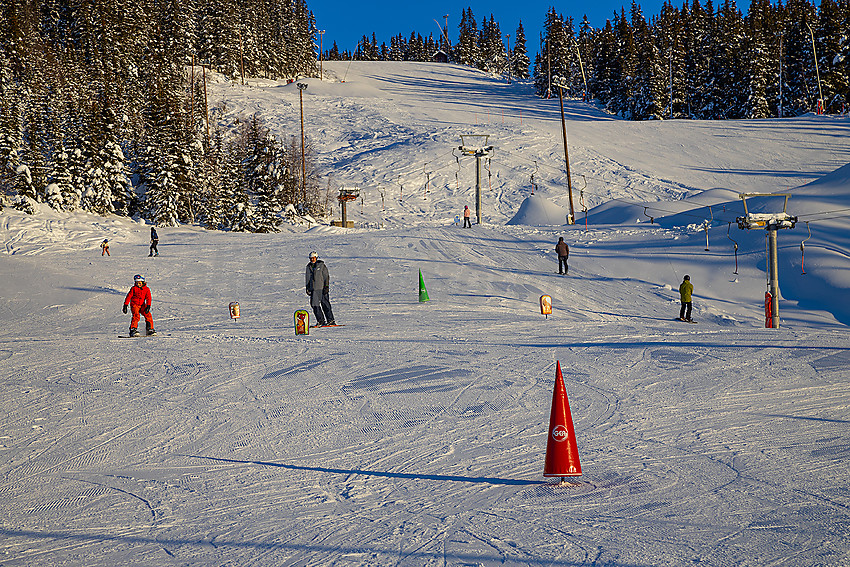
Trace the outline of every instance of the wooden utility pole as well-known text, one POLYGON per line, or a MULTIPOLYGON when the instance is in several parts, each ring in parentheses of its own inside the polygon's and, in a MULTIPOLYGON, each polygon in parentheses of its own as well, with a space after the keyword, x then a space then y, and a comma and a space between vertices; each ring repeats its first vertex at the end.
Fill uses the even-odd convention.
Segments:
POLYGON ((240 72, 241 84, 243 85, 245 84, 244 79, 244 49, 243 42, 242 31, 240 28, 239 32, 240 50, 240 72))
POLYGON ((303 91, 309 86, 305 83, 298 83, 297 86, 299 90, 301 117, 301 150, 302 172, 302 202, 305 206, 307 201, 306 180, 306 170, 305 147, 304 120, 303 105, 303 91))
POLYGON ((323 36, 326 30, 318 30, 317 32, 320 37, 320 77, 319 75, 320 80, 323 80, 323 36))
POLYGON ((511 63, 510 40, 510 34, 504 34, 507 41, 506 51, 507 59, 508 80, 508 84, 511 84, 511 63))
POLYGON ((205 67, 202 63, 202 70, 204 86, 204 102, 205 110, 206 132, 206 143, 208 149, 210 145, 210 135, 209 114, 208 105, 207 86, 205 70, 205 67))
POLYGON ((563 142, 565 155, 566 171, 567 177, 570 211, 570 215, 568 220, 568 224, 572 225, 575 221, 574 207, 573 200, 571 181, 570 162, 569 164, 567 137, 564 112, 562 87, 559 83, 558 88, 560 106, 563 142))

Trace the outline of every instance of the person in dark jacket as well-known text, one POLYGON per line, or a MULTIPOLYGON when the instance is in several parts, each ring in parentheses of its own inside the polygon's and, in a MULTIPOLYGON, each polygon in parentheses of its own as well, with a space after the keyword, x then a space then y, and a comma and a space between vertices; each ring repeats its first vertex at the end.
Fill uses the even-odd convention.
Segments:
POLYGON ((155 335, 153 320, 150 310, 152 302, 152 296, 149 288, 147 287, 145 279, 142 275, 134 275, 134 284, 127 294, 123 307, 123 313, 127 314, 129 307, 132 312, 132 317, 129 332, 130 336, 134 337, 139 335, 137 327, 142 315, 146 321, 147 335, 155 335))
POLYGON ((151 230, 151 239, 150 252, 149 256, 158 256, 158 249, 157 247, 159 238, 156 229, 152 225, 151 230))
POLYGON ((693 285, 691 284, 689 275, 685 275, 679 288, 681 303, 680 316, 680 320, 685 321, 692 322, 691 314, 692 312, 692 301, 693 285))
POLYGON ((559 274, 568 274, 568 267, 567 262, 569 254, 569 247, 565 242, 563 237, 560 237, 555 249, 558 255, 559 263, 559 274))
POLYGON ((329 298, 329 274, 325 263, 321 260, 319 260, 316 252, 311 252, 309 256, 310 260, 306 268, 306 292, 311 298, 311 306, 314 312, 318 326, 336 325, 329 298))

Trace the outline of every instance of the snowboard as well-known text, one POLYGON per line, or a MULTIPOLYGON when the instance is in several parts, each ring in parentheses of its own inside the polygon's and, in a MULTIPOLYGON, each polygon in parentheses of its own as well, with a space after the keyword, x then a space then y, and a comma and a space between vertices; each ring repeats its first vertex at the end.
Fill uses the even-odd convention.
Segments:
POLYGON ((697 321, 691 320, 692 321, 683 320, 679 318, 674 319, 677 321, 693 324, 697 324, 697 321))
POLYGON ((327 324, 325 325, 319 325, 311 326, 311 328, 315 328, 334 327, 338 327, 345 326, 345 324, 327 324))
MULTIPOLYGON (((118 338, 144 338, 151 337, 164 336, 158 334, 160 333, 156 333, 149 335, 142 333, 140 333, 140 334, 136 336, 122 335, 118 335, 118 338)), ((169 335, 163 335, 166 336, 171 336, 169 335)))

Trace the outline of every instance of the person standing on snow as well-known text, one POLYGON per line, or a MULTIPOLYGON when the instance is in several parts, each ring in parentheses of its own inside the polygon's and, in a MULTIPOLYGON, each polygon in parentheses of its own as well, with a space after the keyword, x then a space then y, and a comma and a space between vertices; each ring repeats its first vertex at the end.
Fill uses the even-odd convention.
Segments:
POLYGON ((685 275, 682 282, 679 287, 681 303, 680 316, 680 320, 690 322, 692 322, 691 314, 692 312, 692 301, 693 285, 691 284, 689 275, 685 275))
POLYGON ((134 276, 134 284, 127 294, 123 307, 123 313, 126 314, 129 306, 132 312, 132 317, 129 332, 130 336, 133 337, 140 335, 137 328, 140 320, 140 316, 144 316, 146 323, 146 335, 155 335, 153 320, 150 310, 152 302, 152 296, 150 291, 143 276, 138 274, 134 276))
POLYGON ((104 239, 104 240, 101 244, 102 252, 102 256, 104 255, 111 256, 110 252, 109 251, 109 243, 108 239, 104 239))
POLYGON ((157 247, 159 238, 156 229, 152 225, 151 230, 151 239, 150 252, 149 257, 158 256, 158 249, 157 247))
POLYGON ((568 274, 568 267, 567 262, 569 254, 569 247, 565 241, 563 237, 560 237, 555 249, 558 255, 559 263, 559 274, 568 274))
POLYGON ((322 260, 319 260, 316 252, 310 252, 309 261, 306 268, 306 292, 311 298, 311 306, 316 317, 317 326, 335 325, 335 322, 329 298, 329 274, 326 265, 322 260))
POLYGON ((465 206, 464 209, 463 217, 464 217, 463 223, 463 227, 466 228, 470 228, 472 227, 471 222, 471 210, 467 207, 469 206, 465 206))

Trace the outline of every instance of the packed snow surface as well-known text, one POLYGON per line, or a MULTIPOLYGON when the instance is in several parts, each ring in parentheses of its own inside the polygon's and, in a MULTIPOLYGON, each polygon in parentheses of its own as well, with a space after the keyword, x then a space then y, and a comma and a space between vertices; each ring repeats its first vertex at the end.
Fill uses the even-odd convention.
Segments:
MULTIPOLYGON (((0 212, 0 408, 0 565, 441 565, 462 566, 847 565, 850 561, 850 306, 850 124, 846 117, 806 116, 786 120, 631 123, 577 101, 565 101, 572 176, 567 184, 557 100, 537 100, 527 84, 512 84, 457 65, 325 62, 326 80, 310 79, 304 95, 305 125, 331 189, 359 186, 363 198, 347 206, 358 228, 347 230, 306 222, 266 235, 215 233, 198 227, 158 228, 160 257, 147 258, 149 227, 139 220, 78 214, 0 212), (742 193, 789 193, 788 214, 800 216, 795 228, 780 231, 781 329, 764 329, 765 232, 738 230, 742 193), (563 369, 584 474, 565 486, 542 476, 556 361, 563 369), (294 335, 293 312, 308 306, 303 282, 308 253, 314 250, 328 264, 337 326, 294 335), (158 337, 129 339, 121 305, 136 273, 147 276, 158 337), (457 152, 461 134, 486 134, 495 154, 482 165, 482 224, 464 230, 453 221, 474 199, 475 161, 457 152), (686 273, 692 277, 696 326, 678 321, 678 286, 686 273), (555 244, 562 235, 571 247, 569 276, 558 276, 555 244), (540 316, 537 299, 551 294, 554 314, 540 316), (419 270, 432 301, 418 303, 419 270), (576 225, 564 226, 571 190, 576 225), (229 319, 228 303, 240 302, 241 319, 229 319), (98 243, 108 237, 112 256, 102 257, 98 243)), ((224 104, 223 124, 258 111, 281 137, 301 133, 297 86, 253 79, 245 86, 220 81, 210 84, 210 99, 224 104)), ((751 213, 781 212, 784 197, 747 199, 751 213)))

